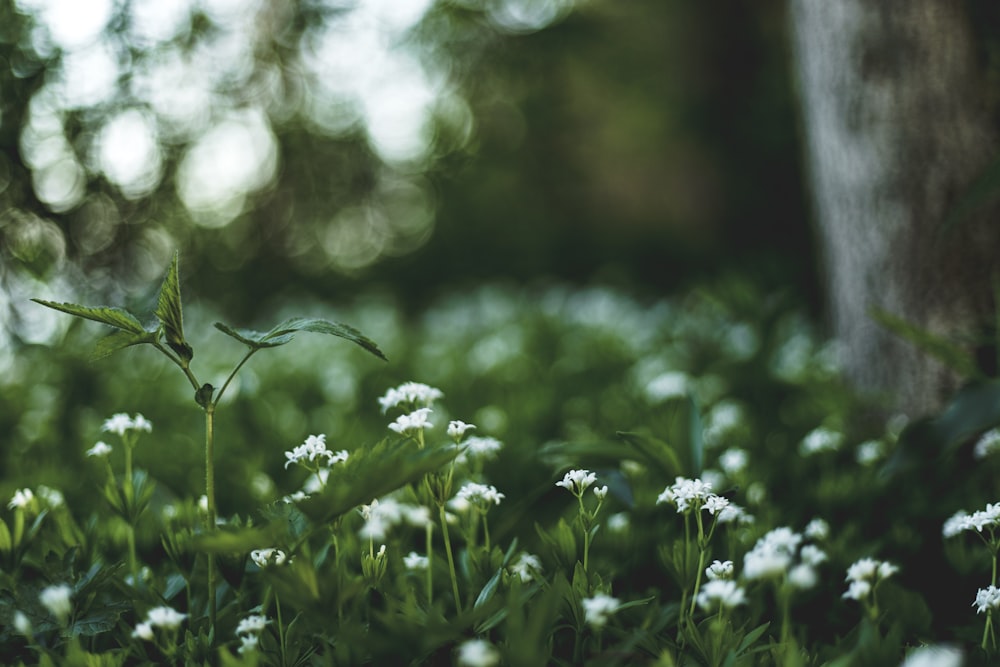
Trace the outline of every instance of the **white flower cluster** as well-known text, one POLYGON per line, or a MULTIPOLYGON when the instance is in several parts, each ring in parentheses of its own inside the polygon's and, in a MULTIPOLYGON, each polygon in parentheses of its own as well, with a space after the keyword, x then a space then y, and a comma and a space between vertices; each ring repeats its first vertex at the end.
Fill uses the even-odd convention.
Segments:
POLYGON ((582 496, 586 489, 596 482, 597 474, 585 469, 573 469, 566 473, 561 481, 555 483, 558 486, 566 489, 578 497, 582 496))
POLYGON ((138 624, 132 634, 132 636, 148 641, 152 641, 154 637, 153 629, 158 627, 168 630, 174 630, 178 628, 185 618, 187 618, 187 614, 180 613, 170 607, 165 606, 161 606, 150 609, 147 613, 146 620, 138 624))
POLYGON ((734 581, 727 579, 713 579, 704 584, 698 594, 697 603, 703 610, 709 612, 719 609, 731 609, 747 603, 745 590, 734 581))
POLYGON ((412 550, 408 555, 403 557, 404 566, 410 570, 426 570, 429 566, 429 558, 426 556, 422 556, 412 550))
POLYGON ((828 451, 835 451, 839 450, 843 442, 843 434, 825 427, 818 427, 806 435, 801 442, 799 447, 800 453, 804 456, 809 456, 828 451))
POLYGON ((406 434, 426 428, 432 427, 434 425, 427 419, 432 411, 430 407, 422 407, 408 414, 400 415, 394 422, 389 425, 389 429, 400 434, 406 434))
POLYGON ((978 589, 976 598, 972 606, 977 606, 977 613, 981 613, 994 610, 1000 609, 1000 589, 993 585, 991 585, 984 589, 978 589))
POLYGON ((517 576, 523 584, 531 580, 539 577, 542 572, 542 564, 539 557, 530 553, 522 552, 517 560, 509 568, 511 573, 517 576))
POLYGON ((483 509, 491 503, 498 505, 505 498, 505 494, 498 492, 495 486, 471 482, 466 484, 457 492, 457 497, 473 504, 483 509))
POLYGON ((961 667, 964 663, 964 654, 960 649, 945 645, 930 645, 916 648, 909 653, 900 667, 961 667))
POLYGON ((382 409, 383 413, 394 407, 402 405, 430 407, 434 401, 443 397, 442 391, 422 383, 414 382, 407 382, 397 387, 389 389, 378 401, 382 409))
POLYGON ((359 532, 360 537, 372 540, 381 540, 385 539, 390 529, 403 522, 415 527, 426 527, 431 521, 430 510, 426 507, 401 503, 390 497, 380 499, 374 499, 371 504, 361 506, 358 511, 366 522, 359 532))
POLYGON ((672 398, 682 398, 688 395, 690 380, 687 374, 679 371, 668 371, 653 378, 645 387, 645 393, 648 400, 653 403, 662 402, 672 398))
POLYGON ((493 645, 482 639, 470 639, 463 642, 458 648, 457 663, 460 667, 494 667, 500 663, 500 653, 493 645))
POLYGON ((72 610, 71 598, 72 594, 72 589, 66 584, 49 585, 41 591, 39 596, 39 600, 46 609, 63 624, 69 616, 72 610))
POLYGON ((1000 525, 1000 503, 988 503, 985 509, 977 511, 970 515, 962 509, 945 521, 942 529, 943 537, 948 538, 953 537, 964 531, 974 531, 980 533, 985 529, 992 531, 1000 525))
POLYGON ((787 527, 780 527, 769 532, 759 539, 755 545, 744 557, 744 577, 749 580, 777 578, 782 578, 791 586, 798 589, 808 589, 816 585, 818 577, 815 569, 828 558, 826 553, 816 546, 811 544, 802 545, 803 535, 795 532, 787 527))
POLYGON ((675 505, 678 513, 685 513, 690 509, 700 510, 704 509, 715 515, 725 510, 730 504, 728 500, 711 492, 712 484, 699 479, 690 479, 677 476, 674 484, 666 488, 657 498, 657 504, 670 503, 675 505))
POLYGON ((855 459, 860 465, 867 466, 871 466, 881 460, 885 454, 885 445, 883 441, 877 439, 873 439, 860 443, 855 450, 855 459))
POLYGON ((719 457, 718 463, 723 472, 730 477, 737 475, 744 471, 747 466, 749 457, 747 451, 739 448, 730 448, 723 452, 719 457))
POLYGON ((107 457, 112 451, 112 447, 103 441, 98 441, 96 444, 85 452, 86 456, 100 458, 107 457))
POLYGON ((724 561, 714 560, 712 564, 705 570, 705 574, 708 580, 713 581, 733 578, 734 573, 734 563, 730 560, 724 561))
POLYGON ((458 441, 463 437, 467 431, 476 429, 476 426, 460 420, 451 420, 447 430, 447 435, 458 441))
POLYGON ((12 498, 7 505, 8 509, 30 509, 35 497, 34 493, 29 488, 17 489, 12 498))
POLYGON ((492 460, 503 447, 503 443, 495 438, 486 436, 473 436, 462 442, 463 450, 461 454, 456 458, 456 463, 461 464, 467 463, 470 458, 475 459, 492 460))
POLYGON ((251 558, 256 565, 262 569, 271 565, 278 566, 284 564, 287 560, 286 554, 281 550, 274 548, 265 548, 251 551, 251 558))
POLYGON ((599 593, 590 598, 583 598, 582 605, 584 609, 586 622, 596 628, 601 628, 606 624, 609 619, 610 615, 617 611, 621 604, 620 600, 611 596, 601 593, 599 593))
POLYGON ((1000 450, 1000 428, 994 428, 985 432, 977 441, 974 446, 973 454, 976 459, 982 459, 1000 450))
POLYGON ((285 453, 286 459, 285 468, 292 464, 301 464, 305 466, 305 462, 314 463, 319 459, 326 459, 326 465, 331 466, 336 463, 347 461, 349 454, 345 449, 335 452, 327 449, 325 442, 325 434, 309 435, 304 443, 285 453))
POLYGON ((251 615, 240 620, 235 632, 236 636, 241 640, 241 645, 238 651, 241 655, 255 650, 258 648, 260 636, 266 626, 271 621, 262 615, 251 615))
POLYGON ((899 567, 887 561, 881 561, 870 558, 864 558, 855 562, 848 568, 845 580, 849 583, 848 590, 843 594, 843 598, 862 600, 868 597, 878 583, 898 572, 899 567))
POLYGON ((127 431, 138 431, 151 432, 152 428, 151 422, 142 415, 138 413, 132 417, 125 413, 116 413, 105 421, 102 426, 102 431, 113 433, 123 437, 127 431))

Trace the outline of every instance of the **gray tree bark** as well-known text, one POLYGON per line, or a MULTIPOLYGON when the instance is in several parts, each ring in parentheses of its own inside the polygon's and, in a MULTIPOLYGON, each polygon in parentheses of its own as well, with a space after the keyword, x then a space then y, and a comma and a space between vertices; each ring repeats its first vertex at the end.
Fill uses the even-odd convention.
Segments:
POLYGON ((833 331, 840 344, 845 375, 861 390, 890 397, 887 408, 916 416, 938 408, 959 380, 943 365, 877 325, 869 315, 879 308, 949 339, 970 338, 992 320, 991 273, 996 264, 998 223, 981 216, 942 233, 945 214, 993 156, 995 135, 985 105, 964 3, 950 0, 790 0, 790 16, 801 103, 806 157, 826 278, 833 331))

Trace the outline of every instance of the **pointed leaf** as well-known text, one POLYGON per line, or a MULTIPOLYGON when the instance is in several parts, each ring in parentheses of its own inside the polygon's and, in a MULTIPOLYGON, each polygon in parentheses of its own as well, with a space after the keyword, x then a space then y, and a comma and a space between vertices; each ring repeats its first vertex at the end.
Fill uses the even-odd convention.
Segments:
POLYGON ((35 303, 75 316, 95 321, 126 331, 137 334, 143 334, 147 332, 135 315, 123 309, 115 307, 89 307, 66 303, 59 303, 38 299, 32 299, 35 303))
POLYGON ((657 465, 668 479, 672 479, 683 472, 681 463, 676 453, 670 445, 655 437, 640 433, 619 431, 615 433, 624 440, 652 463, 657 465))
POLYGON ((193 351, 190 345, 184 339, 182 310, 178 271, 179 255, 175 252, 174 256, 160 289, 157 307, 154 313, 162 326, 167 345, 183 359, 190 361, 193 356, 193 351))
POLYGON ((146 332, 143 334, 138 334, 127 331, 117 331, 98 341, 91 355, 91 361, 101 360, 119 350, 135 345, 146 343, 153 344, 157 338, 157 332, 146 332))
POLYGON ((322 333, 343 338, 357 344, 379 358, 386 360, 385 356, 375 343, 353 328, 347 325, 316 318, 292 318, 282 322, 267 332, 258 332, 253 330, 233 328, 220 322, 215 323, 216 328, 239 341, 254 350, 280 346, 289 342, 294 338, 294 334, 302 331, 322 333))

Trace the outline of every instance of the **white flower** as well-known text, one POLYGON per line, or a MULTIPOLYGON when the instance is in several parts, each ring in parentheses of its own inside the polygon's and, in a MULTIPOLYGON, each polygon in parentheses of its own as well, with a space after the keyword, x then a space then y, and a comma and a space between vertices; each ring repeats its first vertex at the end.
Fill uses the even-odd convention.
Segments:
POLYGON ((803 534, 806 538, 816 540, 825 540, 829 535, 830 529, 827 522, 820 518, 814 518, 808 523, 803 532, 803 534))
POLYGON ((147 613, 146 621, 153 627, 159 627, 167 629, 176 629, 188 615, 181 613, 168 606, 160 606, 150 609, 147 613))
POLYGON ((86 456, 91 457, 107 457, 112 451, 112 447, 103 441, 99 441, 92 447, 85 452, 86 456))
POLYGON ((714 560, 712 564, 705 570, 705 574, 708 579, 712 581, 732 578, 734 571, 734 563, 730 560, 724 561, 714 560))
POLYGON ((594 487, 593 491, 595 495, 599 501, 603 501, 606 497, 609 491, 608 486, 605 485, 601 487, 594 487))
POLYGON ((422 556, 413 551, 411 551, 408 555, 403 557, 404 564, 407 569, 414 570, 426 570, 429 565, 429 560, 427 556, 422 556))
POLYGON ((759 539, 755 545, 744 557, 744 577, 749 580, 762 579, 784 575, 792 565, 795 553, 803 537, 786 527, 781 527, 772 530, 759 539))
POLYGON ((326 459, 326 466, 331 466, 338 462, 346 461, 349 455, 346 450, 341 450, 336 453, 327 449, 325 442, 325 434, 310 435, 303 444, 285 452, 286 459, 285 468, 294 463, 304 464, 305 460, 312 463, 319 459, 326 459))
POLYGON ((40 592, 39 599, 42 605, 54 616, 61 622, 65 622, 72 610, 71 600, 72 590, 67 584, 59 584, 57 585, 51 585, 45 588, 40 592))
POLYGON ((241 635, 239 636, 241 643, 238 652, 242 655, 257 650, 259 643, 259 635, 255 634, 251 634, 247 635, 241 635))
POLYGON ((576 496, 581 496, 586 489, 596 482, 596 474, 585 469, 573 469, 566 473, 561 481, 556 482, 556 486, 562 487, 568 490, 576 496))
POLYGON ((154 638, 154 632, 151 624, 147 622, 140 622, 136 627, 132 633, 132 637, 139 638, 148 641, 152 641, 154 638))
POLYGON ((976 459, 982 459, 995 452, 1000 450, 1000 428, 993 428, 983 434, 976 442, 973 453, 976 459))
POLYGON ((887 578, 899 571, 899 567, 892 563, 883 560, 878 567, 878 579, 882 580, 887 578))
POLYGON ((457 664, 461 667, 494 667, 500 663, 500 654, 494 646, 485 640, 479 639, 471 639, 463 642, 458 649, 457 664))
POLYGON ((279 566, 285 563, 287 559, 286 554, 281 550, 274 548, 265 548, 251 551, 251 558, 258 567, 263 568, 272 565, 279 566))
POLYGON ((138 413, 132 418, 131 428, 134 430, 144 431, 148 433, 152 431, 152 423, 140 413, 138 413))
POLYGON ((720 513, 729 505, 729 501, 727 498, 713 494, 710 494, 705 500, 702 509, 709 511, 713 515, 720 513))
POLYGON ((48 507, 54 509, 63 506, 65 503, 65 498, 61 491, 44 485, 39 485, 37 488, 38 495, 48 507))
POLYGON ((732 476, 739 474, 745 469, 748 463, 748 455, 745 450, 737 448, 731 448, 720 454, 718 462, 719 466, 727 475, 732 476))
POLYGON ((492 504, 499 505, 505 494, 498 492, 495 486, 489 486, 477 483, 466 483, 459 491, 457 495, 460 498, 468 501, 480 507, 492 504))
POLYGON ((666 488, 657 498, 657 504, 668 503, 675 504, 678 513, 684 513, 691 507, 696 504, 700 505, 711 493, 712 485, 699 479, 689 479, 678 476, 672 486, 666 488))
POLYGON ((861 465, 868 466, 872 465, 882 458, 885 449, 883 441, 878 440, 868 440, 858 445, 855 451, 855 460, 861 465))
POLYGON ((582 603, 584 609, 586 622, 597 628, 603 627, 607 622, 609 618, 620 606, 620 600, 602 593, 598 593, 593 598, 583 598, 582 603))
POLYGON ((754 523, 754 517, 746 512, 745 509, 740 506, 730 502, 726 507, 719 512, 716 521, 719 523, 727 523, 750 524, 754 523))
POLYGON ((910 652, 900 667, 962 667, 963 661, 963 652, 959 649, 944 645, 921 646, 910 652))
POLYGON ((13 619, 13 626, 18 633, 25 636, 30 636, 32 632, 32 624, 26 615, 19 610, 15 612, 13 619))
POLYGON ((542 565, 540 559, 536 556, 532 554, 522 552, 517 561, 510 566, 510 571, 514 574, 518 576, 521 582, 527 582, 539 576, 542 571, 542 565))
POLYGON ((982 613, 986 611, 1000 609, 1000 590, 995 586, 991 585, 986 588, 977 590, 976 598, 972 606, 977 606, 977 613, 982 613))
POLYGON ((816 546, 811 544, 803 546, 800 552, 800 557, 803 563, 814 567, 826 561, 827 557, 826 553, 816 546))
POLYGON ((448 436, 454 438, 456 441, 461 439, 468 430, 476 429, 476 425, 469 424, 459 420, 452 420, 449 424, 447 431, 448 436))
POLYGON ((711 611, 717 608, 729 609, 746 603, 747 601, 744 589, 738 586, 735 581, 729 580, 717 579, 706 582, 698 593, 697 603, 704 611, 711 611))
POLYGON ((816 585, 818 577, 814 567, 804 563, 795 566, 790 569, 787 575, 787 581, 794 587, 800 589, 808 589, 812 588, 816 585))
POLYGON ((7 505, 9 509, 13 509, 18 508, 23 509, 27 509, 34 499, 34 493, 27 488, 17 490, 12 498, 7 505))
POLYGON ((627 512, 618 512, 607 517, 606 522, 607 529, 612 532, 618 533, 627 530, 630 524, 630 519, 627 512))
POLYGON ((965 530, 969 524, 970 516, 965 510, 960 510, 945 521, 942 529, 942 533, 945 538, 953 537, 959 534, 965 530))
POLYGON ((846 581, 874 580, 878 572, 879 565, 879 561, 871 558, 862 558, 848 567, 846 581))
POLYGON ((102 426, 102 431, 114 433, 120 436, 124 436, 125 432, 133 427, 133 422, 127 413, 116 413, 105 421, 102 426))
POLYGON ((393 423, 389 425, 389 429, 400 434, 406 434, 416 430, 433 427, 432 423, 428 421, 428 416, 433 411, 429 408, 425 407, 416 410, 408 414, 400 415, 393 423))
POLYGON ((650 381, 645 388, 646 398, 652 402, 660 402, 671 398, 687 396, 689 379, 685 373, 673 371, 661 374, 650 381))
POLYGON ((957 512, 945 522, 942 531, 944 537, 952 537, 966 530, 980 532, 985 528, 992 530, 1000 526, 1000 503, 988 503, 985 509, 977 511, 970 515, 963 511, 957 512))
POLYGON ((403 404, 415 405, 420 404, 427 408, 436 400, 443 397, 443 393, 439 390, 422 383, 408 382, 389 390, 378 400, 384 413, 391 408, 403 404))
POLYGON ((818 427, 805 436, 800 444, 800 453, 804 456, 808 456, 827 451, 837 451, 840 447, 843 441, 843 434, 825 427, 818 427))
POLYGON ((483 437, 471 436, 462 443, 463 449, 462 453, 456 458, 456 463, 460 464, 464 464, 470 459, 477 459, 490 460, 495 458, 497 454, 503 446, 502 442, 492 437, 483 437))
POLYGON ((207 495, 202 494, 199 498, 198 503, 198 509, 203 513, 207 513, 209 509, 208 504, 208 499, 207 495))
POLYGON ((856 581, 851 581, 848 590, 843 595, 844 598, 859 600, 865 599, 871 591, 872 587, 868 581, 860 580, 856 581))
POLYGON ((240 620, 235 632, 237 635, 248 634, 258 634, 264 630, 266 626, 270 621, 266 616, 260 615, 251 615, 240 620))

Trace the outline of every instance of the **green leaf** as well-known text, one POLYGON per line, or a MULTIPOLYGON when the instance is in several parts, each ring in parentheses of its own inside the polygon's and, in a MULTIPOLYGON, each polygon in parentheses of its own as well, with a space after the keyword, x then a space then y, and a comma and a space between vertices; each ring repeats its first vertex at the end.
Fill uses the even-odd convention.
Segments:
POLYGON ((158 336, 156 332, 146 332, 142 334, 133 333, 128 331, 117 331, 98 341, 91 355, 91 360, 96 361, 104 358, 122 349, 132 346, 145 343, 152 344, 156 342, 158 336))
POLYGON ((768 628, 771 622, 765 622, 765 623, 750 631, 745 635, 736 650, 737 654, 741 654, 745 651, 760 638, 760 637, 768 628))
POLYGON ((174 256, 160 289, 157 306, 154 313, 161 324, 167 345, 184 360, 189 361, 193 358, 193 349, 184 339, 182 309, 178 271, 179 255, 175 252, 174 256))
POLYGON ((692 475, 697 477, 701 475, 704 463, 704 450, 703 429, 698 406, 696 401, 693 395, 689 394, 687 398, 689 410, 689 442, 691 450, 692 464, 692 475))
POLYGON ((192 547, 197 551, 220 554, 240 553, 245 554, 264 545, 274 544, 283 531, 278 523, 274 522, 266 526, 249 528, 229 529, 222 527, 209 533, 205 533, 194 536, 191 541, 192 547))
POLYGON ((620 431, 615 433, 624 440, 653 464, 658 466, 667 479, 672 479, 682 473, 682 465, 676 453, 670 445, 663 441, 651 436, 635 432, 624 432, 620 431))
POLYGON ((289 342, 294 338, 294 334, 303 331, 328 334, 351 341, 383 360, 387 360, 377 345, 354 328, 347 325, 316 318, 292 318, 282 322, 267 332, 261 332, 245 329, 236 329, 220 322, 215 323, 216 328, 239 341, 254 350, 280 346, 289 342))
POLYGON ((943 337, 926 330, 899 317, 882 310, 874 309, 871 315, 876 322, 891 332, 913 344, 919 349, 934 357, 967 379, 978 378, 982 375, 978 368, 973 356, 959 346, 943 337))
POLYGON ((36 303, 68 314, 98 322, 126 331, 136 334, 144 334, 148 333, 139 321, 135 315, 123 309, 115 307, 89 307, 66 303, 59 303, 38 299, 31 299, 36 303))

